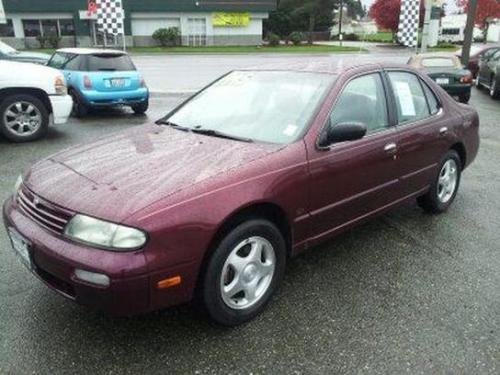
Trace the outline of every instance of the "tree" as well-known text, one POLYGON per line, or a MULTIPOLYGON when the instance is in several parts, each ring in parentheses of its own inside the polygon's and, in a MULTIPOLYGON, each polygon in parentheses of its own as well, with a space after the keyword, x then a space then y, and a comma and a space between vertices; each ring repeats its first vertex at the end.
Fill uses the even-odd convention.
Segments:
POLYGON ((312 43, 313 32, 328 30, 333 24, 333 10, 338 0, 281 0, 278 4, 278 9, 270 14, 269 18, 265 23, 265 29, 266 33, 273 32, 285 38, 294 31, 308 31, 308 38, 310 43, 312 43))
MULTIPOLYGON (((369 13, 370 17, 374 20, 378 28, 384 30, 389 30, 394 33, 398 31, 400 9, 401 5, 401 0, 376 0, 370 8, 369 13)), ((420 26, 424 25, 423 24, 425 13, 424 1, 422 0, 420 2, 420 26)))
MULTIPOLYGON (((488 23, 488 19, 493 18, 500 18, 500 1, 496 0, 477 0, 477 8, 475 18, 475 24, 480 27, 487 29, 488 23)), ((469 5, 469 0, 455 0, 458 6, 463 8, 467 14, 469 5)))

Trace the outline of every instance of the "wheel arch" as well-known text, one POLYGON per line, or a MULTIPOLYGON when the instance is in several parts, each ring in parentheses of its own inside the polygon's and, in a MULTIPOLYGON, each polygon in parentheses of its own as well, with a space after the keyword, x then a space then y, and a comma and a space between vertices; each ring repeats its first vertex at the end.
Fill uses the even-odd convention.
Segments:
POLYGON ((461 169, 463 170, 467 164, 467 156, 465 147, 463 143, 459 142, 457 142, 450 147, 450 150, 453 150, 457 152, 461 160, 461 169))
POLYGON ((287 256, 291 256, 292 242, 292 229, 286 212, 277 204, 270 202, 256 202, 238 209, 229 214, 219 226, 211 240, 202 260, 197 278, 196 288, 199 292, 206 267, 219 242, 234 228, 247 220, 256 218, 268 220, 277 226, 285 240, 287 256))
POLYGON ((26 87, 10 87, 8 88, 0 89, 0 103, 8 97, 15 95, 31 95, 35 97, 41 101, 46 107, 49 114, 53 113, 52 106, 48 94, 43 90, 38 88, 26 87))

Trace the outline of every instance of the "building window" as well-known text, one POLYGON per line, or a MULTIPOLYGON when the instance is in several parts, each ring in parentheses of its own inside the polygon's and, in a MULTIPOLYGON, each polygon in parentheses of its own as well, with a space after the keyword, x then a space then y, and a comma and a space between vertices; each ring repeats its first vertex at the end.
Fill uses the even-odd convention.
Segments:
POLYGON ((10 19, 4 24, 0 24, 0 37, 14 37, 15 35, 12 20, 10 19))
POLYGON ((23 25, 24 33, 25 37, 35 37, 41 35, 41 28, 40 21, 38 20, 23 20, 23 25))
POLYGON ((59 19, 59 24, 60 36, 74 36, 75 34, 75 30, 74 23, 72 19, 61 19, 60 21, 59 19))
POLYGON ((75 36, 75 30, 74 23, 72 19, 43 19, 41 20, 23 20, 23 25, 25 37, 35 37, 40 35, 45 36, 57 35, 58 36, 75 36))

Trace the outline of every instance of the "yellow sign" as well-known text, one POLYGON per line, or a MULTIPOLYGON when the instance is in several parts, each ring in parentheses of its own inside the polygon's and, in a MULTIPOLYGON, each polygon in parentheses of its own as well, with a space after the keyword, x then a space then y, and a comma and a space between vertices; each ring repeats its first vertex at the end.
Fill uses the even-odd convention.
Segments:
POLYGON ((213 14, 213 27, 242 27, 250 25, 250 13, 236 13, 218 12, 213 14))

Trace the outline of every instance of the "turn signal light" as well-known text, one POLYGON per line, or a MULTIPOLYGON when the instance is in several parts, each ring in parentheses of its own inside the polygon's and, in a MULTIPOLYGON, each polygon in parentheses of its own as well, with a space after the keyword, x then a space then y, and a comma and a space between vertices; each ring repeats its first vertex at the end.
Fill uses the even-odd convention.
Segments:
POLYGON ((86 74, 83 78, 84 84, 85 89, 89 89, 88 90, 92 89, 93 85, 92 87, 92 82, 88 76, 86 74))
POLYGON ((181 284, 182 281, 181 276, 176 276, 174 277, 168 278, 157 282, 157 288, 160 289, 165 289, 181 284))

